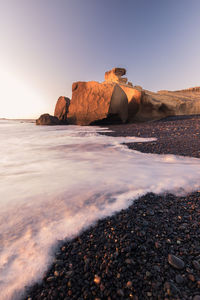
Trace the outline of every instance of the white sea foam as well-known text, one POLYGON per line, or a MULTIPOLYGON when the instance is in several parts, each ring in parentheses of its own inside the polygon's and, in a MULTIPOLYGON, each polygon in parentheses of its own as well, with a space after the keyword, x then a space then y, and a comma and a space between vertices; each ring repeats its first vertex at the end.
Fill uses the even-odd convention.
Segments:
POLYGON ((26 286, 40 279, 52 260, 52 246, 59 240, 72 237, 97 220, 129 206, 133 199, 148 192, 162 193, 168 191, 175 193, 188 192, 199 189, 200 185, 200 160, 194 158, 178 157, 171 155, 160 155, 146 154, 130 150, 126 146, 119 144, 126 142, 145 142, 149 139, 122 137, 111 137, 98 134, 97 132, 106 130, 95 127, 61 126, 49 127, 42 127, 26 123, 0 121, 0 160, 1 164, 0 173, 0 300, 18 299, 26 286))

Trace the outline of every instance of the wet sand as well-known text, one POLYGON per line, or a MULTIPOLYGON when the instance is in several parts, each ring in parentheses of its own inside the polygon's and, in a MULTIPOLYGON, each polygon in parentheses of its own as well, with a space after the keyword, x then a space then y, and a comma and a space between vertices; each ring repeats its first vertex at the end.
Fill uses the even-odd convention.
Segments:
MULTIPOLYGON (((25 299, 106 299, 110 300, 115 299, 189 299, 200 300, 200 191, 183 197, 179 197, 169 194, 162 195, 148 194, 135 201, 127 210, 122 210, 114 216, 101 220, 93 227, 85 231, 73 240, 62 243, 56 253, 54 262, 44 277, 42 282, 28 289, 25 299)), ((116 125, 108 126, 114 132, 106 134, 114 136, 126 136, 157 137, 157 142, 127 144, 129 148, 143 152, 150 153, 183 155, 200 158, 200 116, 190 116, 188 117, 171 117, 161 121, 135 124, 116 125)))

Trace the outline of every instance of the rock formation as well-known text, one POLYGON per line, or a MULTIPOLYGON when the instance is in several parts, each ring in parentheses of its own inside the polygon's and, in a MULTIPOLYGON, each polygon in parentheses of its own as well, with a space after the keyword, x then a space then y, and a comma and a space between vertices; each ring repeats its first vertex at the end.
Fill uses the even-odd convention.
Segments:
POLYGON ((111 82, 122 83, 126 84, 126 83, 128 79, 123 77, 123 79, 122 76, 124 76, 126 73, 126 69, 122 68, 114 68, 111 70, 106 72, 105 75, 105 81, 107 82, 111 82))
POLYGON ((105 81, 102 83, 92 81, 90 82, 77 82, 72 85, 72 97, 69 109, 68 117, 68 121, 70 124, 87 125, 96 122, 102 121, 106 122, 110 120, 110 122, 120 122, 124 123, 128 121, 132 121, 132 117, 138 112, 141 100, 142 92, 139 88, 134 88, 130 82, 126 85, 127 79, 121 77, 126 74, 126 70, 122 68, 115 68, 105 73, 105 81))
POLYGON ((58 118, 54 116, 52 116, 48 114, 42 114, 36 121, 36 125, 60 125, 60 122, 58 118))
POLYGON ((70 99, 66 97, 62 96, 60 96, 57 101, 55 108, 54 115, 56 117, 61 121, 64 123, 67 123, 67 116, 70 103, 70 99))
POLYGON ((100 83, 93 81, 89 82, 77 82, 72 85, 72 97, 71 102, 69 107, 68 120, 70 124, 84 125, 88 125, 96 121, 102 120, 107 118, 111 118, 116 115, 122 123, 126 122, 128 118, 128 100, 126 94, 120 86, 114 83, 106 83, 108 82, 100 83))
POLYGON ((160 119, 168 116, 175 115, 183 115, 200 114, 200 88, 196 87, 191 89, 176 91, 160 91, 156 93, 150 91, 144 90, 142 95, 140 107, 137 114, 134 116, 133 120, 138 121, 144 121, 160 119))
POLYGON ((143 89, 139 86, 133 86, 124 75, 126 75, 126 70, 123 68, 113 68, 113 69, 105 73, 105 82, 99 83, 94 81, 86 82, 75 82, 72 86, 72 99, 61 97, 58 100, 55 108, 54 117, 47 114, 42 115, 36 122, 37 125, 47 125, 70 124, 84 125, 108 123, 121 123, 139 121, 157 120, 168 116, 175 115, 200 114, 200 87, 196 87, 184 90, 172 91, 163 90, 156 93, 143 89))

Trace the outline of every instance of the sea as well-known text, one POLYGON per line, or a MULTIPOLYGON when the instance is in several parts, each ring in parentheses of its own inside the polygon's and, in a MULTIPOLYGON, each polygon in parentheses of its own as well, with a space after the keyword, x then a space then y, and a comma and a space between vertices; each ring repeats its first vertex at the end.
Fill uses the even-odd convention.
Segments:
POLYGON ((72 238, 99 220, 129 207, 135 199, 149 192, 158 193, 172 193, 180 195, 199 190, 200 186, 200 159, 170 155, 145 154, 128 149, 125 143, 133 143, 154 141, 160 142, 153 138, 123 137, 113 137, 104 134, 111 131, 103 127, 55 126, 36 126, 33 122, 16 120, 0 120, 0 300, 16 300, 20 299, 28 286, 41 280, 43 275, 53 260, 54 253, 59 241, 72 238))

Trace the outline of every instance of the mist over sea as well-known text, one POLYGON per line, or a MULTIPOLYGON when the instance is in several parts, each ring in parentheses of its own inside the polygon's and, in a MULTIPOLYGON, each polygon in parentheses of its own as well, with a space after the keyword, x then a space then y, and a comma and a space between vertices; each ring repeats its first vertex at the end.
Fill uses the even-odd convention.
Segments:
POLYGON ((71 238, 85 228, 93 224, 99 219, 112 214, 129 206, 136 198, 149 192, 160 193, 168 192, 182 194, 200 189, 200 159, 194 158, 140 153, 129 149, 121 143, 142 142, 147 142, 153 139, 126 137, 113 137, 99 134, 108 130, 98 127, 60 126, 36 126, 32 123, 16 121, 0 120, 0 274, 0 300, 19 299, 25 287, 40 279, 52 261, 55 248, 58 241, 67 238, 71 238))

